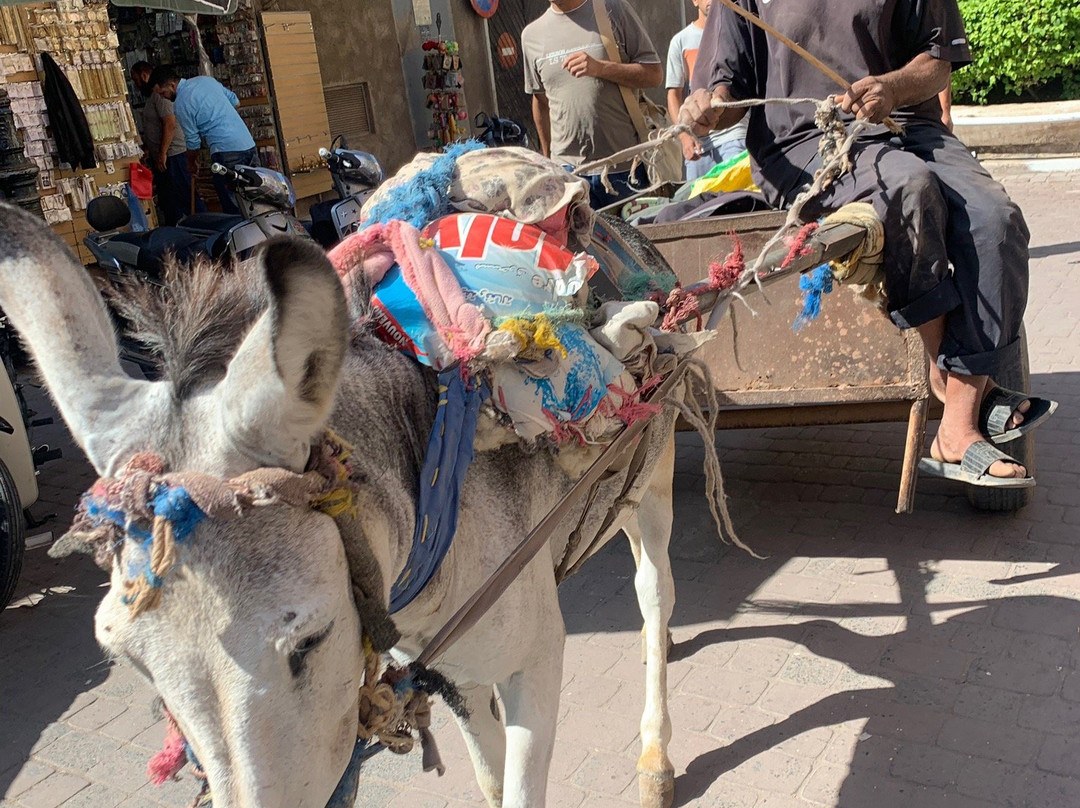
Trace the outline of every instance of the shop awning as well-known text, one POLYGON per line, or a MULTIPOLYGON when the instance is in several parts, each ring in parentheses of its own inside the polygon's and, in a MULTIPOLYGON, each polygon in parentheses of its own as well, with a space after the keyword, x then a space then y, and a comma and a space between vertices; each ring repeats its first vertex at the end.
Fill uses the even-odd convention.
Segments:
MULTIPOLYGON (((233 13, 237 10, 238 0, 111 0, 114 4, 119 6, 140 7, 159 10, 171 11, 184 14, 224 15, 233 13)), ((39 2, 41 0, 0 0, 0 6, 9 6, 39 2)))

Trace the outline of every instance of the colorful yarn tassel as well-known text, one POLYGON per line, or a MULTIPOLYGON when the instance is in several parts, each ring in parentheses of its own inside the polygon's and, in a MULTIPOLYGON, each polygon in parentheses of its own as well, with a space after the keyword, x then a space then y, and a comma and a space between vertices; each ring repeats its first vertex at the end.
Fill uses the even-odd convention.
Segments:
POLYGON ((804 303, 803 308, 793 324, 793 330, 798 331, 817 318, 820 313, 822 295, 831 293, 833 288, 833 274, 828 264, 819 267, 801 276, 799 284, 804 296, 804 303))

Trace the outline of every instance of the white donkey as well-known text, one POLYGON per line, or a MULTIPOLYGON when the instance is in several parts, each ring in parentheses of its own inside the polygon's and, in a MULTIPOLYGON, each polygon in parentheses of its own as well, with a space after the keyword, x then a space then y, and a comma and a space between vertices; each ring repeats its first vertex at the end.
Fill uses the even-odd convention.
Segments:
MULTIPOLYGON (((134 617, 124 597, 132 542, 97 550, 111 568, 111 587, 96 614, 96 636, 107 652, 136 666, 160 693, 207 773, 215 808, 325 808, 349 762, 357 732, 358 690, 364 675, 358 583, 350 578, 350 562, 369 557, 377 564, 382 604, 404 565, 413 534, 420 462, 437 401, 432 375, 356 328, 339 281, 322 252, 308 241, 277 240, 260 254, 262 307, 253 324, 216 299, 213 282, 190 296, 166 352, 174 377, 155 382, 131 379, 120 368, 113 326, 88 274, 40 220, 0 203, 0 303, 26 341, 70 429, 102 477, 116 477, 137 452, 157 454, 167 469, 228 479, 263 467, 303 472, 312 442, 328 425, 353 446, 360 487, 359 518, 347 528, 312 509, 283 505, 253 509, 241 519, 201 521, 183 559, 165 578, 158 607, 134 617)), ((565 636, 553 570, 582 514, 580 507, 479 623, 440 658, 436 668, 459 686, 469 712, 462 727, 480 786, 491 806, 542 807, 555 736, 565 636), (504 707, 501 719, 493 709, 496 690, 504 707)), ((417 599, 394 617, 401 636, 394 655, 412 658, 572 485, 574 475, 547 452, 527 455, 515 445, 478 453, 464 484, 456 539, 439 572, 417 599)), ((636 589, 644 623, 646 686, 638 775, 644 808, 664 808, 672 799, 673 771, 666 749, 672 732, 666 702, 666 651, 675 592, 667 553, 672 519, 673 413, 655 419, 644 470, 626 498, 641 502, 605 533, 626 531, 637 562, 636 589)), ((624 471, 613 473, 583 520, 595 530, 623 489, 624 471)))

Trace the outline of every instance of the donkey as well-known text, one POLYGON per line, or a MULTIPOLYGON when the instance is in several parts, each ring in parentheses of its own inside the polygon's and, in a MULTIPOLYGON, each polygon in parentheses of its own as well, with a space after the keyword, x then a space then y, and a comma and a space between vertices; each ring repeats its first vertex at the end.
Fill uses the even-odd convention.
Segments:
MULTIPOLYGON (((310 509, 281 504, 226 521, 206 519, 194 530, 187 555, 164 580, 159 606, 134 617, 124 600, 131 541, 124 541, 104 554, 111 586, 95 614, 95 636, 109 655, 130 662, 155 686, 206 772, 216 808, 325 808, 348 765, 357 734, 358 696, 364 673, 355 558, 373 558, 382 603, 406 561, 415 521, 418 471, 437 403, 433 374, 375 340, 362 326, 365 294, 350 305, 325 255, 311 242, 283 238, 269 242, 256 259, 259 303, 251 317, 199 296, 214 291, 210 282, 186 300, 188 324, 178 317, 163 349, 175 372, 159 382, 132 379, 120 367, 113 325, 89 275, 41 221, 0 202, 0 302, 27 344, 69 428, 101 477, 115 477, 136 453, 153 452, 171 469, 228 479, 261 468, 303 472, 313 440, 328 426, 354 446, 360 515, 349 526, 310 509)), ((578 523, 596 530, 620 494, 627 506, 601 539, 626 532, 637 564, 635 587, 642 615, 646 686, 638 773, 643 808, 664 808, 671 803, 674 777, 667 751, 671 730, 666 698, 666 658, 674 591, 668 551, 671 526, 675 415, 665 410, 646 431, 647 453, 637 482, 624 492, 625 469, 612 472, 585 514, 581 505, 477 625, 444 653, 437 669, 459 687, 467 711, 459 719, 480 787, 492 807, 542 807, 555 736, 565 636, 553 571, 578 523), (501 718, 494 709, 496 691, 503 705, 501 718)), ((401 638, 392 653, 403 660, 414 657, 584 471, 547 452, 525 453, 516 443, 478 453, 464 483, 456 538, 438 573, 416 600, 394 616, 401 638)))

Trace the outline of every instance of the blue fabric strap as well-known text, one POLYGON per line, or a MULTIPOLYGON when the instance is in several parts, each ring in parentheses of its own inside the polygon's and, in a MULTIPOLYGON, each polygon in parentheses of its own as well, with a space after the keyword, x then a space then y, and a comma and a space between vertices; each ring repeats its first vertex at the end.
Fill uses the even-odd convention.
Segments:
POLYGON ((420 476, 414 539, 405 567, 392 588, 390 598, 390 614, 398 612, 412 601, 436 573, 451 544, 456 529, 460 492, 469 466, 473 458, 473 445, 479 407, 491 394, 486 382, 462 378, 461 368, 455 367, 439 373, 439 401, 420 476))

